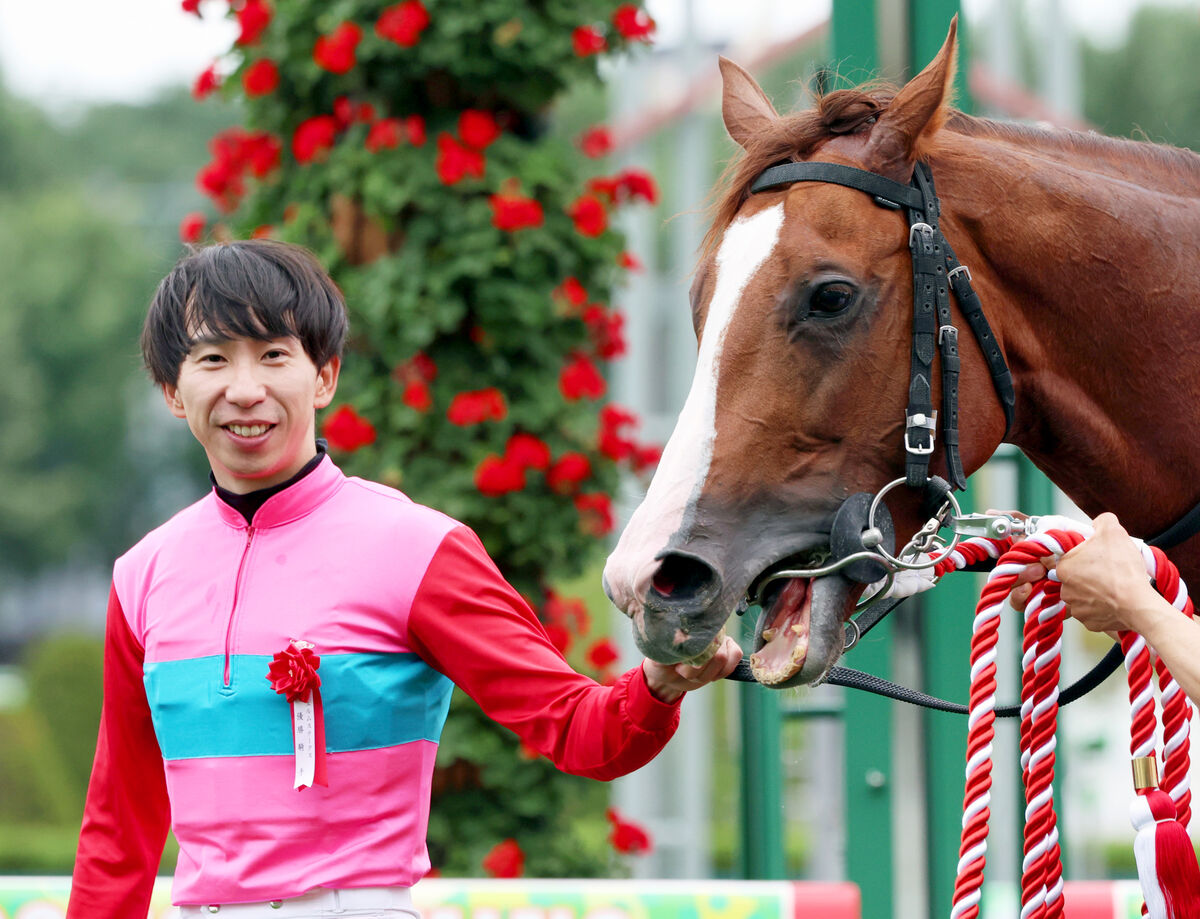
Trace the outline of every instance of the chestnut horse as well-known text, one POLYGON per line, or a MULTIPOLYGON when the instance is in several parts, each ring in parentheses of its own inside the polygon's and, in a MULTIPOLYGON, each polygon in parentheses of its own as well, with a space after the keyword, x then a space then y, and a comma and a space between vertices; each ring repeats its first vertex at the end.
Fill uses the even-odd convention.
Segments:
MULTIPOLYGON (((1089 515, 1113 510, 1131 532, 1148 537, 1177 522, 1200 498, 1200 458, 1193 443, 1200 419, 1196 375, 1200 362, 1200 158, 1188 151, 1090 134, 999 123, 962 114, 949 106, 955 47, 954 23, 937 58, 899 91, 870 86, 828 93, 809 110, 781 117, 747 72, 722 58, 724 123, 743 153, 731 167, 692 287, 691 304, 699 348, 694 381, 655 476, 605 566, 605 590, 633 622, 637 644, 647 657, 669 663, 702 656, 732 613, 772 571, 817 565, 829 555, 833 515, 852 494, 875 494, 906 471, 906 439, 934 425, 912 407, 914 332, 914 234, 930 230, 860 181, 867 172, 885 188, 911 187, 915 172, 935 178, 940 236, 966 268, 995 340, 988 345, 1011 372, 1007 410, 995 367, 966 325, 962 302, 946 297, 946 321, 961 329, 957 452, 967 475, 982 466, 1003 440, 1016 445, 1089 515), (803 180, 764 181, 783 164, 817 162, 853 182, 806 173, 803 180)), ((843 626, 865 588, 842 572, 776 580, 764 594, 751 660, 758 680, 777 687, 820 681, 843 651, 843 626)), ((901 542, 929 517, 921 489, 898 487, 886 497, 901 542)), ((1200 539, 1188 538, 1170 553, 1184 577, 1200 584, 1200 539)), ((943 410, 928 470, 952 481, 943 410)), ((944 350, 927 378, 932 405, 941 405, 947 364, 944 350)))

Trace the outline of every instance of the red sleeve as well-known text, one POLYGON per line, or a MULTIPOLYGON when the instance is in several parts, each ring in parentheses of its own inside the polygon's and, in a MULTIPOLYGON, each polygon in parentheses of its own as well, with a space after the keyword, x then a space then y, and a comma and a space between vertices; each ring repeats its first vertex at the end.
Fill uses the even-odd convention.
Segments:
POLYGON ((607 781, 635 770, 653 758, 673 735, 679 720, 679 701, 669 705, 656 699, 648 689, 640 666, 624 674, 613 686, 603 686, 573 670, 552 643, 529 606, 504 579, 473 532, 462 526, 447 534, 429 566, 415 598, 409 618, 409 641, 415 651, 469 694, 489 717, 514 731, 529 746, 548 757, 561 771, 607 781))
POLYGON ((114 587, 110 594, 107 617, 104 668, 104 695, 98 740, 75 863, 67 919, 130 919, 148 914, 153 885, 168 832, 170 813, 162 758, 153 727, 143 682, 144 649, 129 628, 114 587))

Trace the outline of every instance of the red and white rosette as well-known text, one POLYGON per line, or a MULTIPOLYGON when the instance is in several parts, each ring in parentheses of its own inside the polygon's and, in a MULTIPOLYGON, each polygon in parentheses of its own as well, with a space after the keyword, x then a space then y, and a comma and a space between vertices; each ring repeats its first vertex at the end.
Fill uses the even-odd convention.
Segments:
POLYGON ((292 638, 284 651, 275 654, 269 666, 267 678, 276 692, 286 697, 291 706, 295 761, 295 777, 294 788, 302 790, 313 785, 327 786, 323 709, 319 690, 321 679, 317 672, 321 658, 313 652, 313 643, 292 638))

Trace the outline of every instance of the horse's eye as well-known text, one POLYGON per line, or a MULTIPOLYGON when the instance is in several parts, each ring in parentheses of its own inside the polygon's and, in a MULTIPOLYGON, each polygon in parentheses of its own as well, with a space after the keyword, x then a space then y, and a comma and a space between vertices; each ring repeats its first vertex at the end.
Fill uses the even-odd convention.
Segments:
POLYGON ((808 313, 827 317, 840 314, 850 308, 855 302, 857 298, 857 290, 852 284, 842 281, 834 281, 821 284, 814 289, 810 297, 808 313))

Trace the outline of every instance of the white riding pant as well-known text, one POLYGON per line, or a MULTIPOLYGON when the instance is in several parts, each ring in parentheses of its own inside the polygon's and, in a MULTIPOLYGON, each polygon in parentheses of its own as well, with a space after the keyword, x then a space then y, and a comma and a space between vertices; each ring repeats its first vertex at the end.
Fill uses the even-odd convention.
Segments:
POLYGON ((337 890, 318 888, 296 897, 279 900, 250 903, 218 904, 179 907, 181 919, 334 919, 420 919, 420 915, 413 905, 410 889, 403 887, 369 887, 337 890))

